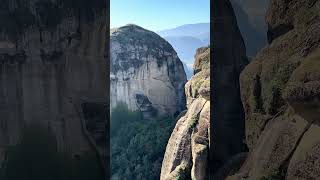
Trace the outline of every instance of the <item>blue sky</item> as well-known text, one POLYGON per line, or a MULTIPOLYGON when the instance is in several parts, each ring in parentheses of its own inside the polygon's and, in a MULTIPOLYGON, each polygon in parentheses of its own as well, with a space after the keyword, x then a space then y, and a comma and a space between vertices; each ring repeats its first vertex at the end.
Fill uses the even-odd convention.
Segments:
POLYGON ((184 24, 205 23, 210 22, 210 0, 110 0, 110 18, 111 28, 122 26, 130 23, 139 25, 145 28, 153 31, 157 31, 176 27, 184 24))

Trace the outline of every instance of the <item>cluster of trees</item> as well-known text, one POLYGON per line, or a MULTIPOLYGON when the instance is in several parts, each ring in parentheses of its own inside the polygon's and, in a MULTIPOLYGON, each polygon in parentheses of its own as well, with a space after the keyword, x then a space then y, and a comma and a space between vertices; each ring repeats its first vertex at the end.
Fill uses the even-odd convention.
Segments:
POLYGON ((15 146, 8 150, 5 165, 1 171, 0 176, 0 180, 15 180, 19 179, 32 180, 88 180, 88 179, 103 180, 104 176, 103 172, 96 155, 94 152, 90 152, 82 154, 75 158, 68 153, 58 152, 56 138, 46 129, 33 126, 25 129, 22 134, 20 142, 15 146))
POLYGON ((135 112, 128 110, 127 106, 122 103, 112 110, 111 117, 111 143, 111 165, 112 179, 132 180, 137 179, 141 180, 148 179, 159 179, 162 161, 167 143, 176 122, 173 118, 161 118, 150 120, 144 120, 139 112, 135 112))

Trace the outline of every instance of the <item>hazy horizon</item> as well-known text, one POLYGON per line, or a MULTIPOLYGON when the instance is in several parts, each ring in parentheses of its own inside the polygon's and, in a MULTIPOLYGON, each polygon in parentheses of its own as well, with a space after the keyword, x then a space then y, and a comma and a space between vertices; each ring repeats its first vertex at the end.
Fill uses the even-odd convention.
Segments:
POLYGON ((156 0, 110 0, 110 27, 115 28, 123 26, 129 24, 135 24, 149 30, 156 32, 163 30, 175 28, 184 25, 189 24, 193 24, 206 23, 210 22, 210 0, 164 0, 160 1, 156 0), (127 11, 123 11, 124 8, 127 11))
POLYGON ((189 25, 205 24, 211 23, 209 22, 201 22, 199 23, 195 23, 183 24, 172 27, 171 27, 164 29, 157 30, 155 31, 147 28, 141 25, 134 23, 130 23, 124 24, 120 26, 114 26, 114 27, 110 25, 110 29, 118 28, 124 26, 131 24, 133 24, 141 27, 147 30, 153 31, 157 33, 163 31, 170 30, 184 26, 189 25))

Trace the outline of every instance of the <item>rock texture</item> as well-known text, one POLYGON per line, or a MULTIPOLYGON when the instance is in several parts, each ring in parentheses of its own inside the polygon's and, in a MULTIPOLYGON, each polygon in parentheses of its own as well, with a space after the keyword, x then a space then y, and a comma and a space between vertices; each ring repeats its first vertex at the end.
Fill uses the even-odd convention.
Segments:
POLYGON ((172 133, 167 145, 165 155, 162 164, 161 175, 160 179, 164 180, 187 179, 204 180, 208 178, 209 135, 210 113, 210 48, 201 48, 197 50, 195 67, 194 68, 197 73, 185 84, 185 92, 187 99, 187 104, 188 110, 179 119, 172 133))
POLYGON ((97 151, 102 156, 101 160, 105 162, 106 140, 105 124, 106 118, 106 98, 108 93, 106 85, 107 80, 105 52, 106 26, 106 3, 98 0, 82 0, 78 1, 70 0, 63 1, 35 0, 1 0, 0 17, 0 125, 0 165, 7 149, 17 143, 22 128, 31 124, 36 124, 46 128, 50 128, 55 135, 58 143, 59 150, 79 155, 84 151, 97 151), (92 118, 91 114, 96 114, 100 118, 92 118), (100 113, 91 113, 95 111, 100 113))
POLYGON ((178 115, 181 111, 185 109, 185 96, 183 92, 184 85, 186 82, 186 75, 183 68, 183 65, 171 45, 157 34, 135 25, 128 25, 111 30, 111 84, 111 107, 115 107, 120 102, 125 102, 130 110, 138 110, 142 111, 145 117, 166 116, 178 115))
POLYGON ((268 25, 268 39, 270 44, 259 52, 252 62, 245 68, 240 77, 241 85, 241 96, 246 116, 246 141, 250 150, 249 156, 239 172, 228 179, 317 179, 320 177, 319 164, 319 148, 320 144, 319 131, 320 103, 319 99, 320 79, 319 73, 320 67, 320 0, 271 0, 266 18, 268 25))
POLYGON ((211 135, 212 139, 210 143, 211 148, 210 153, 211 161, 210 159, 211 170, 214 171, 225 163, 228 159, 237 154, 247 150, 244 143, 245 133, 244 112, 240 97, 239 75, 247 63, 244 43, 237 25, 237 23, 231 4, 228 0, 217 0, 212 3, 213 14, 212 25, 213 32, 212 36, 213 46, 213 61, 211 69, 212 71, 212 81, 213 85, 212 90, 212 106, 211 135))

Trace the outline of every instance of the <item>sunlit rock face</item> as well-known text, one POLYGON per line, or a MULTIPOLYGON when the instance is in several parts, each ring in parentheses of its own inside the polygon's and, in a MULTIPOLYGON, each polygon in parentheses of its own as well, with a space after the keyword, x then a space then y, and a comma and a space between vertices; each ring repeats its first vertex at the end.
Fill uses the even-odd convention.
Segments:
POLYGON ((185 85, 185 92, 187 99, 187 110, 180 114, 178 120, 169 140, 167 145, 166 150, 162 164, 160 180, 186 179, 205 180, 209 178, 208 173, 209 168, 208 163, 209 149, 210 107, 210 47, 204 47, 197 50, 195 57, 194 69, 196 73, 185 85))
POLYGON ((110 80, 111 92, 110 96, 111 107, 115 107, 120 102, 124 102, 130 110, 140 110, 146 118, 161 116, 168 116, 176 115, 185 108, 185 102, 184 85, 186 82, 186 75, 183 68, 183 64, 170 44, 159 36, 152 32, 135 25, 127 25, 125 26, 111 30, 111 69, 110 80))

